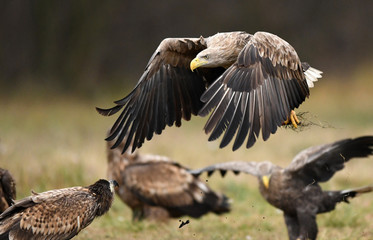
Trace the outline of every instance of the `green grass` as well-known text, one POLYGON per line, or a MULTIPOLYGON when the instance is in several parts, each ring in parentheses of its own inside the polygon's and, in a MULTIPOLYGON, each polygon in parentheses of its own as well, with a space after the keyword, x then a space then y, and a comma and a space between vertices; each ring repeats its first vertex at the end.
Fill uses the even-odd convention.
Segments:
MULTIPOLYGON (((31 190, 38 191, 80 185, 88 185, 100 178, 106 178, 106 158, 104 137, 107 130, 115 120, 115 117, 105 118, 95 112, 95 105, 110 106, 112 101, 122 96, 101 96, 91 99, 44 93, 40 95, 36 93, 19 92, 12 94, 3 94, 0 98, 1 115, 0 120, 0 166, 10 170, 17 182, 18 199, 28 196, 31 190)), ((167 128, 162 135, 155 137, 141 148, 141 152, 166 155, 188 167, 195 168, 219 162, 234 160, 260 161, 269 160, 281 166, 287 166, 294 155, 304 148, 317 144, 332 142, 342 138, 373 134, 373 120, 372 73, 368 72, 363 76, 353 75, 343 80, 332 80, 326 75, 311 91, 311 95, 298 111, 308 111, 312 117, 312 121, 329 127, 308 126, 301 131, 281 129, 266 142, 259 140, 252 149, 241 148, 233 153, 230 148, 218 149, 218 142, 209 142, 202 129, 206 119, 194 117, 192 122, 183 122, 182 128, 167 128)), ((217 174, 208 179, 208 184, 217 191, 223 192, 233 200, 233 208, 231 213, 219 216, 210 214, 199 219, 183 217, 182 220, 190 219, 190 223, 179 230, 179 218, 166 223, 145 222, 131 223, 131 211, 117 198, 108 214, 96 220, 75 239, 162 239, 246 239, 247 235, 255 239, 287 239, 286 230, 283 220, 282 213, 264 201, 258 192, 257 181, 254 177, 242 174, 238 176, 228 173, 224 180, 217 174)), ((335 212, 318 215, 319 231, 319 239, 373 239, 373 212, 372 193, 352 200, 350 205, 339 204, 335 212)), ((363 186, 372 183, 373 158, 365 159, 357 159, 352 161, 328 183, 322 184, 327 189, 339 189, 363 186)), ((202 179, 207 179, 206 175, 201 175, 202 179)))

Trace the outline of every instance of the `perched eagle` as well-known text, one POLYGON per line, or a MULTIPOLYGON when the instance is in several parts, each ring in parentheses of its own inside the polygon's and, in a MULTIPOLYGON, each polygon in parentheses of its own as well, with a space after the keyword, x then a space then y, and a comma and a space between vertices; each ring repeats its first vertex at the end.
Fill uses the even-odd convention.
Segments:
POLYGON ((102 179, 87 187, 75 187, 60 189, 39 193, 33 193, 33 195, 18 201, 0 215, 0 240, 10 239, 19 240, 57 240, 70 239, 77 235, 80 231, 89 225, 95 218, 104 214, 108 211, 112 204, 114 193, 114 187, 119 185, 116 181, 108 181, 102 179))
POLYGON ((117 106, 107 109, 96 108, 99 113, 106 116, 113 115, 123 108, 121 113, 111 129, 111 134, 106 140, 117 139, 113 147, 117 147, 128 134, 127 140, 123 150, 124 153, 133 140, 132 152, 141 146, 145 139, 150 140, 154 133, 160 134, 166 125, 170 126, 174 125, 181 126, 181 119, 190 120, 192 114, 196 115, 205 116, 214 108, 204 128, 207 134, 211 132, 209 141, 215 140, 225 131, 220 147, 226 146, 236 134, 233 150, 239 149, 247 137, 246 148, 251 147, 255 142, 261 129, 263 139, 266 140, 289 118, 296 127, 297 120, 293 109, 297 108, 309 95, 309 88, 313 86, 313 82, 320 78, 322 72, 312 67, 307 63, 302 63, 293 47, 288 43, 274 34, 263 32, 258 32, 253 35, 243 32, 228 32, 216 34, 207 38, 167 38, 162 41, 150 59, 142 75, 134 89, 124 98, 115 102, 117 106))
POLYGON ((16 197, 16 191, 15 182, 12 176, 9 172, 10 171, 0 168, 0 214, 13 204, 14 204, 14 200, 16 197))
POLYGON ((366 157, 373 154, 373 136, 366 136, 353 139, 345 139, 334 143, 311 147, 302 151, 294 158, 289 166, 284 169, 269 162, 226 162, 191 171, 194 175, 198 176, 203 172, 208 172, 209 176, 216 170, 220 170, 223 177, 229 169, 235 172, 244 172, 258 177, 259 183, 259 188, 262 195, 269 203, 283 211, 289 237, 290 240, 295 240, 316 239, 318 230, 316 220, 316 215, 334 210, 336 204, 343 201, 348 203, 348 198, 352 198, 359 194, 373 191, 373 186, 364 187, 357 189, 338 191, 323 191, 318 182, 326 182, 333 176, 335 172, 343 169, 344 163, 355 157, 366 157))
POLYGON ((166 157, 154 155, 149 155, 139 154, 137 149, 132 154, 129 148, 123 155, 118 148, 110 149, 111 143, 107 142, 108 164, 108 177, 115 180, 119 183, 120 187, 115 190, 124 203, 132 209, 134 221, 145 219, 156 220, 166 220, 170 218, 176 218, 185 215, 197 218, 209 212, 213 212, 217 214, 225 213, 230 211, 230 206, 227 197, 214 192, 203 182, 189 173, 187 169, 166 157))

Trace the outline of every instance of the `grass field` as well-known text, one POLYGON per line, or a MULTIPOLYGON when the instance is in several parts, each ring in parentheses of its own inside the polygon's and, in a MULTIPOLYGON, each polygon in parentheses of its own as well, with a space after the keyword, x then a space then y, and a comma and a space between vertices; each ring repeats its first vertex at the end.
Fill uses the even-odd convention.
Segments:
MULTIPOLYGON (((38 192, 58 188, 80 185, 88 185, 100 178, 106 178, 105 133, 114 121, 116 117, 106 118, 95 113, 95 106, 111 106, 111 101, 122 97, 127 91, 106 96, 98 94, 95 98, 84 98, 57 94, 28 92, 24 90, 0 95, 0 166, 10 170, 17 182, 18 199, 29 195, 32 189, 38 192)), ((269 160, 281 166, 286 166, 299 151, 313 145, 332 142, 344 138, 373 134, 373 72, 364 72, 360 74, 353 74, 342 81, 326 75, 311 91, 311 95, 297 112, 308 112, 308 117, 315 125, 306 127, 301 131, 281 129, 266 142, 259 140, 252 149, 241 148, 233 153, 230 148, 218 149, 218 142, 207 142, 208 137, 201 130, 206 119, 196 117, 190 122, 184 122, 181 128, 168 128, 161 136, 156 136, 141 148, 141 152, 166 155, 188 167, 195 168, 218 162, 234 160, 269 160)), ((256 179, 248 175, 238 175, 228 174, 224 180, 217 175, 208 179, 208 183, 214 190, 222 192, 234 200, 231 213, 220 216, 211 214, 199 219, 182 218, 182 220, 190 219, 190 223, 179 230, 179 218, 166 223, 145 222, 131 223, 131 211, 117 198, 108 214, 96 220, 86 229, 81 232, 76 239, 204 239, 286 239, 287 235, 281 212, 266 203, 258 193, 256 179)), ((318 216, 319 232, 319 239, 373 239, 373 193, 352 200, 351 204, 339 204, 336 211, 318 216)), ((325 189, 337 189, 357 187, 373 183, 373 156, 368 159, 354 159, 328 183, 323 184, 325 189)), ((203 179, 208 178, 202 174, 203 179)))

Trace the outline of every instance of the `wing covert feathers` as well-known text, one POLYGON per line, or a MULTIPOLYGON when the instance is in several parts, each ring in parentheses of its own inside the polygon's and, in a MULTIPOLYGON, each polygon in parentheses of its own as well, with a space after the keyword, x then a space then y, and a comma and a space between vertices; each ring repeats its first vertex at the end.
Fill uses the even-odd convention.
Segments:
POLYGON ((79 233, 82 229, 86 227, 98 216, 103 214, 110 208, 113 198, 113 194, 110 190, 108 181, 104 180, 100 180, 88 187, 76 187, 53 190, 32 195, 17 202, 0 215, 0 239, 6 238, 15 239, 33 239, 37 240, 46 239, 70 239, 79 233))
POLYGON ((127 134, 128 137, 124 146, 123 153, 133 140, 132 151, 142 146, 145 140, 151 140, 154 134, 161 134, 165 126, 181 126, 182 119, 189 120, 194 115, 205 116, 212 112, 204 128, 205 133, 210 134, 209 141, 213 141, 223 135, 219 148, 225 147, 234 139, 232 150, 236 150, 246 141, 246 148, 253 146, 259 136, 260 132, 264 141, 268 139, 288 117, 293 109, 297 108, 309 95, 309 89, 321 76, 322 72, 312 67, 307 63, 301 63, 297 53, 291 45, 276 35, 264 32, 258 32, 253 35, 242 32, 233 32, 229 33, 219 33, 206 39, 200 38, 170 38, 163 40, 150 59, 143 74, 134 89, 124 98, 115 102, 117 106, 107 109, 96 108, 98 112, 103 115, 109 116, 122 111, 112 127, 110 136, 106 140, 117 139, 112 148, 117 147, 127 134), (200 66, 193 73, 190 69, 190 62, 197 54, 205 49, 210 51, 214 57, 209 66, 221 66, 212 68, 200 66), (210 85, 207 91, 205 85, 210 85))
MULTIPOLYGON (((211 133, 209 141, 219 138, 225 131, 220 147, 224 147, 236 136, 233 146, 233 150, 239 149, 247 137, 247 148, 251 147, 258 137, 261 129, 263 140, 267 140, 288 117, 291 110, 298 107, 310 93, 300 60, 291 45, 273 34, 259 32, 252 36, 247 44, 242 50, 238 56, 237 62, 227 69, 204 93, 200 99, 206 103, 199 112, 199 116, 205 116, 214 108, 204 128, 206 134, 211 133)), ((322 72, 308 66, 307 75, 311 82, 320 77, 322 72)))
POLYGON ((229 211, 230 207, 227 198, 223 195, 219 195, 213 191, 203 182, 189 173, 186 169, 175 163, 168 161, 148 161, 127 166, 122 175, 125 187, 133 194, 137 196, 139 200, 151 206, 158 206, 167 209, 171 216, 176 215, 188 215, 194 217, 199 217, 210 211, 217 213, 217 214, 229 211))
POLYGON ((120 197, 133 211, 133 220, 139 220, 143 218, 162 220, 172 217, 179 217, 185 215, 195 217, 199 217, 211 211, 218 214, 226 212, 230 210, 228 198, 221 194, 215 192, 208 187, 207 184, 190 174, 186 168, 164 156, 148 154, 141 154, 137 149, 133 154, 128 149, 124 154, 120 154, 120 149, 110 149, 108 144, 108 174, 109 178, 116 179, 119 184, 117 193, 120 197), (136 212, 141 210, 142 214, 136 212))

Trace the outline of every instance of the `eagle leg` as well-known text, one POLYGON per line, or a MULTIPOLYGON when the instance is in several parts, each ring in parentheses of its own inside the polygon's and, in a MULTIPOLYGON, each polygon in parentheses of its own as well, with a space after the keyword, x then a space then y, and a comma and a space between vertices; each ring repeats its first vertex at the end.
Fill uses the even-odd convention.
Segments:
POLYGON ((296 216, 293 216, 286 213, 284 213, 284 217, 287 228, 289 239, 290 240, 299 240, 298 235, 299 237, 300 228, 298 220, 296 216))
POLYGON ((302 240, 316 240, 318 229, 317 225, 316 220, 317 207, 310 205, 304 204, 307 205, 301 208, 297 208, 297 216, 299 224, 299 235, 297 239, 302 240))
POLYGON ((299 119, 298 119, 294 110, 291 110, 290 114, 287 119, 287 120, 283 122, 283 125, 288 125, 292 124, 295 129, 297 128, 300 123, 299 119))

